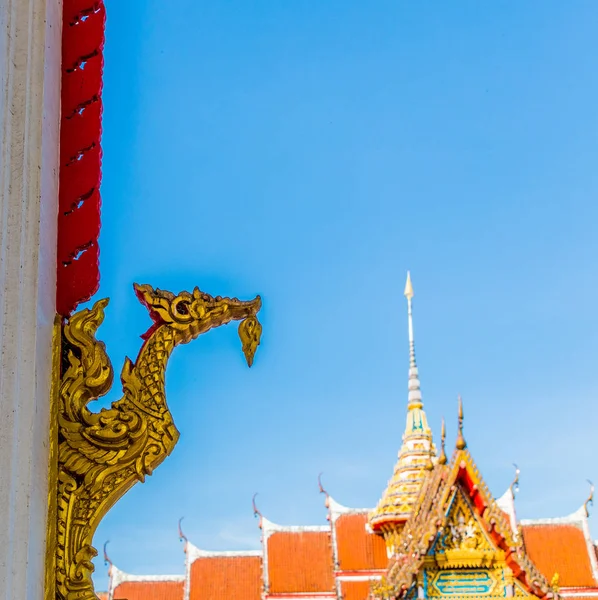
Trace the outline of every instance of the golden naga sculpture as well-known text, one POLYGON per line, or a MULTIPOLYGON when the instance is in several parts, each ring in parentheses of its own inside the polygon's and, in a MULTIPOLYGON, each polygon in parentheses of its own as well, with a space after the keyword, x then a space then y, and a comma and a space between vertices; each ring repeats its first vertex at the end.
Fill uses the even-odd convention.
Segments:
POLYGON ((49 528, 53 530, 56 546, 48 554, 47 600, 97 600, 91 577, 94 568, 91 561, 98 553, 92 546, 93 536, 99 523, 108 511, 136 482, 144 480, 172 451, 179 437, 165 398, 165 370, 171 353, 177 345, 188 343, 209 330, 234 321, 241 321, 239 332, 247 362, 250 367, 261 338, 261 326, 256 317, 261 305, 260 296, 250 301, 209 296, 198 289, 177 295, 145 285, 135 285, 136 295, 149 311, 153 324, 143 337, 144 341, 136 362, 126 358, 121 374, 123 396, 109 408, 93 414, 86 405, 110 391, 113 379, 113 370, 103 343, 96 340, 95 334, 103 320, 107 299, 98 301, 91 309, 81 310, 60 326, 60 338, 55 341, 62 348, 55 368, 60 374, 56 384, 54 414, 57 424, 54 431, 54 488, 50 490, 49 528))

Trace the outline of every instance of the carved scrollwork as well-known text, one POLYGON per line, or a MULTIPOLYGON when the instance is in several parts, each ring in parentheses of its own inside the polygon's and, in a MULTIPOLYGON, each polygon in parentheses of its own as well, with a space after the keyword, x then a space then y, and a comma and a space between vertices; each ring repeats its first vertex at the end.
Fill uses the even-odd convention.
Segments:
POLYGON ((54 595, 57 600, 97 600, 91 577, 93 570, 92 559, 98 554, 91 542, 98 524, 112 506, 138 481, 143 481, 172 451, 178 440, 179 434, 167 405, 165 393, 165 371, 169 357, 177 345, 189 342, 211 329, 235 321, 241 321, 239 332, 247 362, 250 367, 261 337, 261 326, 256 318, 262 304, 259 296, 248 302, 208 295, 197 289, 177 295, 145 285, 135 285, 137 296, 149 311, 154 324, 143 337, 144 342, 135 363, 126 358, 121 374, 123 396, 109 408, 96 413, 88 410, 88 404, 109 392, 113 381, 113 369, 104 344, 96 339, 96 332, 103 320, 108 300, 99 300, 93 307, 74 314, 61 328, 61 360, 57 398, 58 428, 55 512, 50 510, 50 519, 55 519, 56 543, 54 562, 55 578, 54 595))

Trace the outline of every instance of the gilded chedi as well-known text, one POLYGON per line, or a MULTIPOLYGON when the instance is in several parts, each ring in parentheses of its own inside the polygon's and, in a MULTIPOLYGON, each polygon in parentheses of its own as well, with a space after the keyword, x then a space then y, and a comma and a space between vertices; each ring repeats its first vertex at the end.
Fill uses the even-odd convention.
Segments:
POLYGON ((436 450, 433 442, 432 435, 423 406, 418 370, 415 355, 412 309, 412 301, 414 294, 409 272, 404 293, 407 298, 410 358, 408 388, 408 399, 406 425, 403 437, 403 441, 393 475, 376 509, 369 514, 369 524, 373 531, 381 533, 385 538, 389 556, 393 555, 400 531, 411 514, 426 476, 436 459, 436 450))

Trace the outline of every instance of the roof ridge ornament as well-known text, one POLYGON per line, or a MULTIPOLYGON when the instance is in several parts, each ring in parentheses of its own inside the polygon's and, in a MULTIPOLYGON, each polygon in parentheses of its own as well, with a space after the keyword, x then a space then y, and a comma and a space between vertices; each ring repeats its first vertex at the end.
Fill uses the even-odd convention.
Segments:
POLYGON ((587 517, 589 517, 589 511, 588 506, 591 505, 593 506, 594 502, 594 494, 595 488, 593 483, 589 480, 587 480, 590 486, 590 493, 587 499, 584 503, 584 508, 586 516, 587 517))
POLYGON ((107 545, 111 542, 108 540, 104 543, 103 548, 104 564, 110 567, 109 568, 113 567, 113 563, 107 553, 107 545))
POLYGON ((461 396, 459 394, 458 399, 458 435, 456 445, 457 450, 463 450, 467 448, 467 445, 463 435, 463 419, 464 421, 463 412, 463 404, 461 396))
POLYGON ((260 529, 262 527, 263 517, 262 513, 261 513, 256 504, 255 499, 259 493, 255 493, 252 498, 252 505, 254 517, 257 518, 259 517, 260 522, 259 525, 260 529))
POLYGON ((515 494, 519 492, 519 482, 520 470, 517 465, 518 464, 513 463, 513 465, 515 469, 515 477, 511 484, 509 488, 513 497, 515 497, 515 494))
POLYGON ((182 522, 184 518, 185 517, 181 517, 178 522, 178 527, 179 541, 184 541, 186 544, 189 541, 187 537, 184 533, 182 529, 182 522))
POLYGON ((322 484, 321 477, 323 475, 323 471, 318 474, 318 481, 319 493, 324 494, 328 499, 329 495, 328 493, 325 489, 322 484))
POLYGON ((443 465, 447 465, 447 457, 445 449, 446 432, 445 420, 443 416, 441 427, 441 451, 438 460, 438 464, 443 465))

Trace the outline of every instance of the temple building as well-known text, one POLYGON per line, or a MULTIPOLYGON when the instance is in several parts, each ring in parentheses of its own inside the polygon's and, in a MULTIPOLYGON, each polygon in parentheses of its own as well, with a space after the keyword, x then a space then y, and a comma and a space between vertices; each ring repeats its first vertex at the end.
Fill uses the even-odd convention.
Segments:
POLYGON ((261 531, 261 551, 215 552, 198 548, 185 538, 185 571, 179 576, 142 576, 126 574, 111 563, 109 591, 100 595, 101 600, 345 600, 450 598, 494 600, 507 597, 553 599, 598 600, 598 550, 590 535, 587 502, 567 517, 539 520, 518 520, 514 503, 519 475, 502 496, 495 498, 489 491, 467 447, 463 427, 463 404, 458 401, 458 435, 450 457, 446 455, 444 422, 437 450, 424 409, 415 355, 412 312, 413 290, 409 274, 405 290, 408 308, 410 358, 406 425, 395 469, 375 509, 351 508, 341 505, 322 488, 328 520, 327 526, 282 526, 271 522, 255 508, 261 531))

